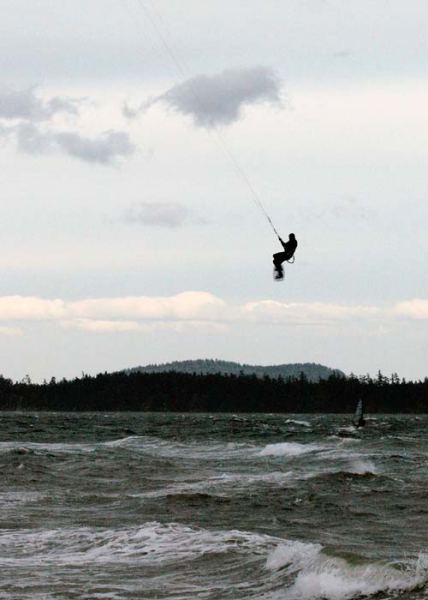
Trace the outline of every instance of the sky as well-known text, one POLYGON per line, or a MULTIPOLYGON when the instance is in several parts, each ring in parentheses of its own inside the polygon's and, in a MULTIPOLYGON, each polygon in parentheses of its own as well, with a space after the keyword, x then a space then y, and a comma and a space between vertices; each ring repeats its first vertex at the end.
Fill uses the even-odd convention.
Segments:
POLYGON ((213 358, 256 364, 315 362, 358 374, 395 373, 413 380, 428 376, 427 194, 428 98, 428 13, 424 0, 205 0, 72 0, 0 0, 0 193, 2 216, 0 223, 0 373, 15 380, 71 377, 175 360, 213 358), (284 282, 272 280, 272 253, 282 250, 260 204, 284 239, 294 231, 299 244, 294 265, 286 265, 284 282))

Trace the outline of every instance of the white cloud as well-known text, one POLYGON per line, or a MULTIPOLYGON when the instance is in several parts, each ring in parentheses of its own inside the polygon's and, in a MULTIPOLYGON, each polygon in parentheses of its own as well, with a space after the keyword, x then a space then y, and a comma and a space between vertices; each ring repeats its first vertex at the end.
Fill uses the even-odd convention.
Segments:
POLYGON ((168 297, 147 297, 143 296, 137 297, 91 299, 74 302, 69 304, 70 313, 78 317, 117 319, 152 320, 182 320, 215 319, 222 311, 225 305, 223 301, 210 293, 189 291, 168 297))
POLYGON ((399 316, 406 317, 410 319, 421 320, 428 320, 428 300, 420 299, 413 299, 413 300, 401 302, 396 305, 393 312, 399 316))
POLYGON ((180 113, 193 118, 195 125, 207 128, 231 124, 240 118, 244 106, 264 102, 280 105, 280 83, 274 71, 265 67, 255 67, 243 69, 229 69, 212 76, 200 75, 173 86, 163 94, 156 97, 144 103, 138 108, 134 110, 126 105, 123 110, 125 117, 133 117, 155 104, 161 102, 180 113))
POLYGON ((142 202, 137 204, 132 205, 125 214, 123 220, 128 223, 133 223, 148 226, 158 226, 163 227, 176 228, 181 226, 188 222, 190 215, 189 209, 182 205, 177 203, 166 203, 142 202))
POLYGON ((22 335, 22 330, 18 328, 12 327, 1 327, 0 325, 0 335, 4 336, 13 337, 22 335))
POLYGON ((5 321, 30 320, 34 321, 41 320, 55 320, 64 318, 66 315, 66 302, 57 298, 52 300, 29 296, 4 296, 0 298, 0 320, 5 321))
POLYGON ((322 323, 327 324, 331 322, 378 318, 383 316, 383 309, 374 306, 346 305, 323 303, 287 303, 270 300, 262 300, 264 301, 253 302, 245 304, 242 308, 243 315, 252 320, 257 321, 277 323, 313 324, 322 323))
POLYGON ((128 320, 152 321, 150 320, 181 321, 214 320, 221 314, 225 304, 222 300, 209 293, 188 291, 173 296, 161 297, 136 296, 134 297, 87 299, 69 302, 61 299, 45 299, 36 297, 14 296, 0 297, 0 321, 27 321, 50 320, 66 321, 84 319, 92 319, 101 321, 128 320))
POLYGON ((64 329, 75 329, 86 332, 93 333, 128 333, 133 332, 146 333, 150 333, 158 331, 172 331, 177 333, 214 334, 223 334, 229 329, 225 324, 213 322, 192 320, 178 321, 153 321, 145 322, 113 320, 102 320, 84 318, 61 321, 60 324, 64 329))
POLYGON ((224 334, 228 332, 229 328, 228 324, 223 323, 215 321, 193 320, 185 321, 176 322, 169 324, 174 331, 178 333, 189 333, 204 334, 208 335, 213 334, 224 334))
POLYGON ((61 327, 76 329, 83 331, 98 333, 127 332, 142 330, 142 326, 139 323, 131 321, 119 321, 88 319, 74 319, 76 320, 61 321, 61 327))
POLYGON ((404 316, 411 320, 428 319, 428 300, 413 300, 389 306, 350 305, 327 303, 288 303, 271 300, 264 300, 237 305, 229 303, 208 292, 187 291, 173 296, 133 296, 120 298, 99 298, 74 301, 18 296, 0 297, 0 322, 4 322, 3 333, 12 335, 19 331, 9 327, 15 321, 53 321, 65 328, 73 328, 91 332, 118 332, 168 330, 179 332, 191 331, 210 333, 226 332, 233 323, 240 322, 294 326, 342 326, 354 323, 363 323, 378 327, 398 320, 404 316))

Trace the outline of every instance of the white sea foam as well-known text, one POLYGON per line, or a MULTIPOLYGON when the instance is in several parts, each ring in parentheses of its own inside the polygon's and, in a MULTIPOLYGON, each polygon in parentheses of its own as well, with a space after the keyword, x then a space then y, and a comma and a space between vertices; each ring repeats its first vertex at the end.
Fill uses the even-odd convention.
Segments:
POLYGON ((297 600, 313 600, 317 599, 342 600, 364 596, 369 596, 381 593, 401 593, 419 588, 425 585, 428 580, 428 556, 421 554, 417 560, 406 564, 382 563, 351 564, 343 558, 335 557, 325 553, 320 545, 314 544, 304 544, 300 542, 288 542, 278 546, 270 555, 265 566, 272 571, 279 571, 292 578, 292 583, 279 593, 268 597, 273 598, 283 598, 297 600))
POLYGON ((237 458, 246 457, 254 450, 254 446, 248 443, 238 442, 227 442, 223 443, 208 441, 202 444, 194 441, 183 443, 177 441, 147 436, 127 436, 129 437, 103 443, 103 446, 113 448, 125 448, 143 454, 155 457, 164 458, 175 458, 211 460, 233 460, 237 458))
POLYGON ((94 452, 97 448, 97 444, 81 443, 60 443, 38 442, 31 442, 11 441, 9 442, 0 442, 0 454, 14 452, 24 455, 26 454, 50 452, 67 454, 84 453, 89 453, 94 452))
MULTIPOLYGON (((261 598, 297 600, 344 600, 381 593, 386 594, 402 593, 424 586, 428 579, 428 556, 422 555, 416 560, 401 564, 368 562, 353 564, 343 558, 330 555, 318 544, 287 540, 272 536, 236 530, 218 531, 186 526, 175 523, 164 524, 149 521, 142 526, 116 529, 100 528, 76 528, 44 530, 2 530, 0 537, 0 567, 46 569, 70 567, 89 569, 93 567, 109 569, 116 565, 125 565, 129 568, 152 567, 162 572, 178 565, 182 568, 187 564, 189 569, 195 569, 191 565, 196 559, 217 560, 222 554, 229 567, 233 564, 238 568, 244 565, 259 569, 256 588, 250 581, 237 585, 242 589, 243 584, 248 590, 247 598, 261 598)), ((218 575, 215 583, 211 580, 212 572, 205 583, 202 577, 196 582, 175 581, 182 588, 183 594, 176 597, 186 598, 208 589, 205 585, 215 586, 219 593, 233 584, 228 578, 218 575)))
POLYGON ((307 421, 291 419, 288 419, 284 422, 288 424, 293 424, 306 427, 311 427, 311 423, 307 421))
MULTIPOLYGON (((217 478, 217 481, 236 483, 246 485, 252 485, 260 482, 269 483, 273 483, 281 485, 289 481, 293 475, 292 471, 284 472, 280 471, 257 474, 237 473, 239 474, 223 474, 221 477, 217 478)), ((214 481, 212 478, 210 481, 214 481)))
POLYGON ((44 500, 48 496, 45 494, 33 491, 7 491, 5 492, 0 492, 0 508, 3 510, 7 508, 14 507, 21 505, 29 504, 34 503, 39 503, 44 500))
POLYGON ((320 553, 323 547, 319 544, 305 543, 298 541, 292 541, 286 540, 276 547, 274 551, 269 556, 267 560, 266 567, 272 570, 284 569, 286 567, 287 573, 293 573, 303 568, 308 561, 313 561, 320 553))
POLYGON ((330 464, 325 464, 314 470, 304 475, 302 479, 312 479, 316 477, 337 474, 364 475, 378 475, 379 471, 378 467, 371 460, 360 454, 348 455, 337 454, 335 457, 330 457, 330 464))
POLYGON ((65 565, 136 563, 140 565, 164 565, 184 561, 189 561, 208 554, 230 553, 239 554, 264 554, 274 548, 280 540, 270 536, 235 530, 223 531, 215 531, 185 526, 175 523, 165 524, 150 522, 138 527, 117 529, 77 528, 50 530, 3 530, 0 536, 0 566, 65 565))
POLYGON ((250 487, 259 483, 268 483, 275 484, 280 487, 290 481, 293 475, 292 471, 284 472, 280 471, 254 474, 248 473, 223 473, 222 475, 209 478, 204 481, 194 483, 187 487, 181 488, 184 491, 194 490, 201 491, 227 491, 228 488, 236 489, 237 488, 250 487))
POLYGON ((378 470, 374 463, 370 460, 359 459, 361 460, 356 460, 351 463, 349 468, 347 471, 354 474, 365 475, 370 474, 374 475, 378 474, 378 470))
POLYGON ((295 457, 312 452, 316 452, 324 449, 324 447, 318 444, 304 444, 296 442, 283 442, 281 443, 269 444, 258 453, 258 456, 282 456, 295 457))
POLYGON ((333 435, 328 435, 327 439, 332 441, 336 441, 337 443, 336 449, 350 445, 361 444, 362 440, 361 438, 357 437, 348 437, 333 435))
POLYGON ((221 475, 207 478, 206 480, 188 481, 172 484, 160 489, 129 495, 135 497, 151 498, 194 493, 224 496, 230 494, 234 495, 237 489, 245 489, 261 483, 266 483, 281 487, 288 485, 293 478, 293 471, 284 472, 280 471, 270 472, 257 474, 243 473, 225 473, 221 475))
POLYGON ((124 438, 119 438, 119 439, 106 442, 103 443, 104 446, 109 447, 115 448, 116 447, 126 447, 132 445, 136 442, 138 443, 139 441, 145 439, 140 436, 136 436, 132 435, 131 436, 127 436, 124 438))

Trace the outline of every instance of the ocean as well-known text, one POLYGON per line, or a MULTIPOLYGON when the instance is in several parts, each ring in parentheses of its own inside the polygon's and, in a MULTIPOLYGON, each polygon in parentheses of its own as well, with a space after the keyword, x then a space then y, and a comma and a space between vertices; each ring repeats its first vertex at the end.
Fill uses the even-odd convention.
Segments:
POLYGON ((426 598, 428 593, 428 416, 377 416, 368 419, 365 429, 353 429, 351 415, 269 415, 114 413, 0 413, 0 568, 0 598, 21 600, 86 599, 267 599, 426 598))

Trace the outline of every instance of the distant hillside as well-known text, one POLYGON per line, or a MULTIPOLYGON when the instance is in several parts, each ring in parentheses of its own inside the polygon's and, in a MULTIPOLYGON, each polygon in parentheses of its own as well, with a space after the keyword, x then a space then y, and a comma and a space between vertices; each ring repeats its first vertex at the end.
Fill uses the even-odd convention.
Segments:
POLYGON ((267 376, 274 378, 281 377, 285 379, 290 378, 298 378, 303 372, 309 381, 315 382, 321 379, 326 379, 331 375, 341 376, 345 377, 344 373, 337 369, 332 369, 323 365, 312 363, 300 363, 265 366, 242 364, 228 361, 207 359, 177 361, 156 365, 139 366, 125 371, 129 373, 144 372, 149 373, 172 372, 206 374, 233 374, 237 375, 242 374, 255 374, 260 377, 267 376))

